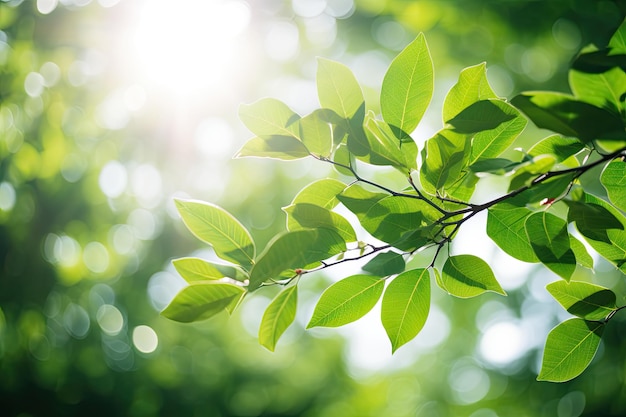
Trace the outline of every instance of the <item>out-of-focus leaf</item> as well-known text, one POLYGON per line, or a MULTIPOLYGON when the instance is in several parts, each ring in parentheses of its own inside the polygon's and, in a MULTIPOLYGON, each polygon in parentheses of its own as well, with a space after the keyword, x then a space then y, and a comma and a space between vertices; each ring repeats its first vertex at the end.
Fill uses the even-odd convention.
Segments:
POLYGON ((326 327, 338 327, 350 323, 359 319, 371 310, 377 302, 382 294, 384 287, 384 280, 368 275, 354 275, 335 283, 325 290, 321 296, 316 306, 312 317, 307 326, 307 328, 317 327, 321 326, 326 327))
POLYGON ((217 280, 226 277, 241 281, 247 278, 247 274, 237 267, 230 265, 225 265, 207 261, 203 259, 192 257, 174 259, 172 262, 175 268, 182 277, 189 283, 196 281, 211 280, 217 280))
POLYGON ((405 270, 405 263, 404 258, 401 254, 391 251, 379 253, 362 268, 365 271, 373 275, 382 276, 382 277, 400 273, 405 270))
POLYGON ((285 136, 271 136, 265 138, 255 137, 247 141, 236 154, 235 157, 262 157, 283 160, 289 160, 300 159, 311 155, 305 145, 299 140, 293 137, 285 136))
POLYGON ((561 306, 570 313, 579 317, 589 320, 604 320, 612 311, 616 310, 616 296, 614 292, 606 288, 596 285, 584 282, 572 281, 568 283, 564 281, 560 280, 547 285, 546 288, 561 306))
POLYGON ((407 46, 392 62, 384 77, 381 90, 381 110, 383 118, 391 127, 397 137, 403 139, 415 129, 422 118, 431 100, 434 88, 434 71, 431 56, 423 34, 419 34, 416 39, 407 46))
POLYGON ((343 217, 339 214, 313 204, 302 203, 288 206, 282 209, 287 213, 287 226, 288 230, 296 230, 304 228, 324 228, 331 229, 336 232, 347 242, 352 242, 357 240, 355 232, 351 224, 343 217))
POLYGON ((440 284, 442 288, 452 295, 461 298, 468 298, 477 296, 485 292, 490 291, 503 295, 507 295, 497 281, 491 269, 487 263, 479 257, 472 255, 457 255, 448 257, 442 269, 441 281, 440 284))
POLYGON ((330 178, 326 178, 312 182, 299 191, 297 195, 293 199, 291 204, 300 204, 304 203, 309 204, 313 204, 329 210, 333 209, 339 202, 337 195, 341 193, 347 186, 342 182, 338 180, 330 178))
POLYGON ((570 238, 565 220, 546 212, 538 212, 529 216, 525 222, 525 229, 531 245, 538 259, 551 270, 568 282, 576 267, 576 258, 570 244, 570 238))
POLYGON ((486 228, 487 234, 502 250, 511 256, 521 261, 534 263, 539 261, 530 243, 524 227, 525 221, 533 212, 526 208, 513 206, 507 203, 502 203, 488 209, 487 224, 486 228))
POLYGON ((445 99, 443 107, 443 120, 446 121, 451 119, 459 114, 463 110, 479 100, 484 100, 497 97, 489 85, 486 75, 486 64, 482 63, 477 65, 465 68, 460 73, 458 82, 449 91, 445 99))
POLYGON ((259 343, 266 348, 273 352, 278 341, 284 332, 294 321, 297 307, 297 286, 293 285, 280 292, 270 304, 265 311, 261 321, 259 332, 259 343))
POLYGON ((225 210, 212 204, 196 201, 175 199, 175 204, 187 228, 199 239, 213 247, 217 256, 225 260, 238 264, 246 270, 250 270, 254 262, 255 252, 255 245, 249 232, 241 223, 225 210))
POLYGON ((606 188, 609 199, 615 206, 623 211, 626 211, 626 162, 621 160, 614 160, 605 166, 605 167, 601 175, 600 180, 604 187, 606 188))
POLYGON ((249 130, 258 136, 265 139, 274 136, 282 136, 298 138, 299 133, 296 121, 300 120, 300 116, 294 112, 284 103, 279 100, 272 98, 263 98, 251 104, 242 104, 239 109, 239 117, 249 130))
POLYGON ((298 268, 308 268, 319 265, 319 261, 326 259, 345 251, 346 247, 345 242, 341 236, 332 230, 321 228, 316 230, 310 229, 297 230, 281 234, 268 243, 266 249, 259 257, 250 274, 249 291, 253 291, 266 281, 295 275, 294 270, 298 268))
POLYGON ((604 328, 604 323, 574 318, 557 325, 548 335, 544 351, 541 370, 537 378, 540 381, 564 382, 572 379, 579 375, 588 367, 596 352, 599 345, 604 328))
POLYGON ((359 84, 351 70, 346 66, 340 63, 330 60, 322 58, 318 58, 318 67, 316 79, 318 95, 321 106, 332 110, 340 116, 346 119, 350 119, 364 102, 363 94, 359 84))
POLYGON ((228 310, 229 306, 242 295, 246 291, 241 287, 233 284, 213 282, 209 283, 196 282, 189 285, 181 290, 161 313, 164 316, 170 319, 181 322, 191 322, 209 318, 225 310, 228 310))
POLYGON ((391 342, 393 352, 416 336, 423 327, 429 314, 430 304, 430 277, 427 269, 414 269, 403 273, 394 278, 385 291, 382 302, 381 311, 381 321, 391 342))

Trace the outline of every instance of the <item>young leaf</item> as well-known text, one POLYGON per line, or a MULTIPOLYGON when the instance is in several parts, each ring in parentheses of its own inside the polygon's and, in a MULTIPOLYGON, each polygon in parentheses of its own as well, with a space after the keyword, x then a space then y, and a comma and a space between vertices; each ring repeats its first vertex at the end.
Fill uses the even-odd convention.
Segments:
POLYGON ((299 120, 299 136, 302 142, 310 153, 319 156, 329 157, 331 152, 333 141, 333 133, 331 124, 328 121, 328 116, 325 114, 330 111, 327 109, 318 109, 299 120))
POLYGON ((236 153, 235 157, 256 157, 269 158, 283 160, 290 160, 299 159, 310 156, 310 152, 302 142, 294 137, 284 136, 272 136, 264 138, 255 137, 247 141, 240 150, 236 153))
POLYGON ((297 307, 297 287, 295 285, 287 288, 277 295, 264 312, 259 331, 259 343, 266 348, 273 352, 279 339, 284 332, 294 321, 297 307))
POLYGON ((417 147, 414 141, 410 137, 406 136, 400 139, 396 136, 389 125, 382 121, 375 119, 373 113, 369 113, 364 124, 369 147, 369 153, 367 157, 361 159, 373 165, 389 165, 397 168, 404 172, 417 169, 417 147))
POLYGON ((443 129, 433 137, 427 140, 424 148, 422 151, 422 158, 423 164, 420 173, 420 181, 425 191, 432 195, 441 194, 446 196, 446 188, 456 183, 459 179, 461 173, 467 165, 471 147, 471 138, 465 135, 459 134, 447 129, 443 129))
POLYGON ((320 261, 329 258, 346 250, 345 242, 339 234, 329 229, 320 228, 315 230, 311 229, 305 229, 288 232, 280 235, 273 239, 267 246, 265 250, 259 257, 251 271, 248 290, 252 291, 256 289, 265 281, 295 275, 294 270, 298 268, 307 268, 318 265, 320 261))
POLYGON ((527 92, 517 96, 511 100, 511 103, 521 110, 539 127, 551 130, 569 136, 577 137, 584 142, 588 142, 594 139, 624 139, 624 126, 619 117, 610 112, 564 94, 552 92, 527 92))
POLYGON ((292 205, 302 203, 313 204, 326 209, 331 210, 339 204, 337 197, 347 186, 342 182, 338 180, 330 178, 326 178, 312 182, 305 187, 296 195, 291 203, 292 205))
POLYGON ((375 256, 375 257, 362 267, 363 270, 373 275, 380 276, 387 276, 400 273, 405 270, 405 263, 404 258, 401 254, 391 251, 380 253, 375 256))
POLYGON ((335 283, 325 290, 321 296, 316 306, 312 317, 306 328, 310 328, 322 326, 327 327, 338 327, 350 323, 359 319, 372 309, 382 294, 384 286, 384 280, 368 275, 354 275, 335 283))
POLYGON ((568 283, 564 281, 560 280, 547 285, 546 288, 559 304, 570 313, 587 320, 604 320, 612 311, 616 310, 616 296, 614 292, 606 288, 596 285, 584 282, 572 281, 568 283))
POLYGON ((448 293, 460 298, 468 298, 477 296, 485 292, 490 291, 503 295, 507 295, 497 281, 491 269, 487 263, 479 257, 472 255, 458 255, 448 257, 442 269, 441 284, 448 293))
POLYGON ((196 201, 175 199, 175 204, 186 226, 197 238, 213 247, 217 256, 225 260, 238 264, 246 270, 250 270, 254 262, 255 252, 255 246, 249 231, 229 213, 216 205, 196 201))
POLYGON ((623 211, 626 211, 626 162, 619 160, 614 160, 605 166, 600 178, 601 182, 606 189, 609 199, 615 206, 623 211))
POLYGON ((577 318, 573 318, 561 323, 551 330, 547 338, 540 372, 536 380, 540 381, 563 382, 570 380, 581 374, 588 366, 594 357, 600 342, 604 327, 604 323, 584 320, 577 318))
POLYGON ((196 281, 213 280, 217 280, 226 277, 241 281, 247 278, 247 274, 239 268, 230 265, 226 265, 210 262, 203 259, 191 257, 174 259, 172 262, 175 268, 182 277, 189 283, 196 281))
POLYGON ((336 232, 347 242, 352 242, 357 240, 355 232, 351 224, 343 217, 339 214, 318 206, 312 204, 302 203, 288 206, 282 209, 287 213, 287 226, 288 230, 296 230, 306 228, 325 228, 330 229, 336 232))
POLYGON ((497 96, 490 87, 486 75, 486 64, 482 63, 477 65, 466 68, 461 71, 458 82, 449 91, 445 99, 443 107, 443 121, 449 120, 458 115, 461 111, 477 101, 492 98, 497 98, 497 96))
POLYGON ((381 321, 391 342, 393 352, 416 336, 423 327, 429 314, 430 302, 430 282, 428 269, 415 269, 403 273, 394 278, 385 291, 382 302, 381 321))
POLYGON ((487 234, 504 252, 517 259, 526 262, 534 263, 539 261, 530 243, 525 230, 524 224, 526 220, 533 212, 524 207, 517 207, 507 203, 501 203, 488 209, 487 224, 486 228, 487 234))
POLYGON ((269 98, 265 98, 248 105, 242 104, 239 109, 239 117, 249 130, 258 136, 265 139, 274 136, 282 136, 298 138, 299 133, 297 121, 300 117, 285 104, 277 99, 269 98))
POLYGON ((434 88, 434 68, 424 35, 420 34, 417 38, 406 47, 392 62, 383 79, 380 102, 383 119, 392 127, 396 136, 401 139, 407 136, 415 129, 422 118, 432 97, 434 88))
POLYGON ((346 66, 337 62, 322 58, 318 58, 318 66, 316 80, 319 100, 322 107, 332 110, 340 116, 346 119, 350 119, 364 102, 363 94, 357 80, 351 70, 346 66))
POLYGON ((236 285, 225 283, 215 283, 197 282, 183 288, 160 314, 170 319, 181 322, 191 322, 209 318, 224 310, 228 310, 230 305, 236 300, 240 298, 245 291, 242 287, 236 285))
POLYGON ((551 270, 568 282, 576 267, 576 257, 570 246, 570 238, 567 228, 567 223, 560 218, 552 214, 545 212, 537 212, 527 218, 525 224, 525 228, 528 238, 535 253, 539 260, 551 270))

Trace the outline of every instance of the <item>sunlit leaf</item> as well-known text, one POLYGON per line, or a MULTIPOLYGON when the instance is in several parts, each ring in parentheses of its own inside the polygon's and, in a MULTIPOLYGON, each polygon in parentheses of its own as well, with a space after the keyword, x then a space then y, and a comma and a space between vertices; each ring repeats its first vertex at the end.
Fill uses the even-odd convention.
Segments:
POLYGON ((477 65, 466 68, 461 71, 458 82, 449 91, 445 99, 443 107, 443 117, 444 121, 449 120, 458 115, 461 111, 477 101, 497 97, 489 85, 486 75, 486 64, 482 63, 477 65))
POLYGON ((597 107, 604 108, 619 114, 620 108, 622 108, 622 102, 621 98, 626 91, 626 72, 620 68, 613 68, 603 72, 591 74, 573 70, 569 72, 569 82, 573 92, 578 99, 589 103, 597 107))
POLYGON ((380 276, 387 276, 400 273, 405 270, 405 262, 404 258, 401 254, 391 251, 380 253, 375 256, 375 257, 362 267, 363 270, 373 275, 380 276))
POLYGON ((381 200, 389 196, 388 194, 377 192, 372 192, 357 184, 354 184, 344 189, 344 191, 340 194, 336 196, 346 208, 356 215, 361 222, 367 218, 367 214, 372 206, 381 200))
POLYGON ((433 64, 424 35, 420 34, 393 60, 383 80, 380 100, 383 119, 392 127, 397 137, 402 138, 411 133, 416 127, 423 116, 431 100, 434 88, 433 64))
POLYGON ((326 289, 319 299, 307 328, 323 326, 324 327, 338 327, 350 323, 359 319, 372 309, 379 299, 382 294, 384 287, 384 280, 368 275, 354 275, 337 282, 326 289))
POLYGON ((271 136, 266 138, 255 137, 247 141, 235 155, 237 157, 260 157, 277 159, 282 160, 291 160, 298 159, 310 156, 310 152, 302 142, 294 137, 282 136, 271 136))
POLYGON ((471 105, 463 110, 451 119, 444 121, 450 124, 455 132, 463 134, 469 134, 494 129, 503 123, 514 118, 514 115, 506 113, 498 103, 505 103, 498 100, 490 99, 492 100, 481 100, 471 104, 471 105))
POLYGON ((604 328, 604 323, 574 318, 557 325, 548 335, 544 351, 541 370, 537 378, 541 381, 564 382, 572 379, 579 375, 588 367, 598 348, 604 328))
MULTIPOLYGON (((550 154, 556 157, 556 162, 562 162, 576 154, 584 148, 584 144, 574 138, 566 137, 559 135, 551 135, 534 144, 528 151, 528 155, 533 157, 545 154, 550 154)), ((573 157, 576 165, 578 164, 573 157)))
POLYGON ((616 310, 616 297, 615 293, 608 289, 594 284, 583 282, 572 281, 568 283, 564 281, 560 280, 547 285, 546 288, 550 293, 568 312, 572 314, 588 320, 604 320, 612 311, 616 310))
POLYGON ((604 187, 606 188, 609 199, 615 206, 623 211, 626 211, 626 162, 622 160, 614 160, 605 166, 605 167, 601 175, 600 180, 604 187))
POLYGON ((578 265, 580 265, 591 270, 594 266, 594 262, 593 257, 589 253, 583 243, 576 238, 570 234, 570 247, 575 256, 578 265))
POLYGON ((607 229, 624 229, 624 225, 607 209, 600 205, 587 202, 585 203, 573 200, 564 200, 569 207, 568 216, 568 221, 575 223, 577 228, 582 235, 591 239, 611 243, 607 233, 607 229))
POLYGON ((250 274, 249 291, 255 290, 264 282, 270 280, 277 280, 289 276, 294 276, 296 268, 309 268, 320 264, 319 262, 345 251, 346 247, 345 242, 339 234, 329 229, 320 228, 315 230, 309 229, 296 230, 279 235, 268 244, 265 250, 259 257, 250 274))
POLYGON ((333 132, 331 124, 327 120, 329 119, 324 114, 329 111, 325 109, 318 109, 299 120, 300 138, 302 142, 306 147, 310 153, 319 156, 329 157, 331 152, 333 141, 333 132))
POLYGON ((502 203, 488 209, 487 224, 486 228, 487 234, 502 250, 511 256, 521 261, 534 263, 539 261, 530 243, 525 230, 524 224, 526 220, 532 213, 529 209, 522 207, 517 207, 506 203, 502 203))
POLYGON ((357 80, 351 70, 346 66, 337 62, 323 58, 318 58, 318 66, 316 80, 319 99, 321 106, 332 110, 342 117, 348 119, 352 117, 364 102, 363 94, 357 80))
POLYGON ((352 172, 347 167, 355 167, 355 159, 353 154, 349 150, 347 144, 340 144, 337 148, 333 154, 332 159, 336 164, 333 165, 333 168, 338 172, 343 175, 352 176, 352 172))
POLYGON ((239 268, 229 265, 225 265, 207 261, 203 259, 192 257, 174 259, 172 263, 180 275, 189 283, 196 281, 211 280, 217 280, 226 277, 241 281, 247 278, 247 274, 239 268))
POLYGON ((255 252, 255 245, 249 232, 241 223, 225 210, 212 204, 196 201, 175 199, 175 204, 187 228, 199 239, 213 247, 217 256, 225 260, 230 261, 242 266, 245 270, 249 270, 254 262, 255 252))
POLYGON ((532 247, 538 259, 547 267, 565 280, 569 280, 576 267, 576 257, 570 246, 570 238, 565 220, 547 212, 538 212, 529 216, 525 222, 525 230, 532 247))
POLYGON ((232 302, 241 297, 245 290, 241 287, 233 284, 212 282, 208 283, 197 282, 189 285, 181 290, 161 313, 164 316, 170 319, 181 322, 191 322, 206 319, 228 309, 232 302))
POLYGON ((626 54, 626 20, 623 20, 621 24, 613 34, 610 39, 608 45, 611 51, 611 54, 626 54))
POLYGON ((329 210, 334 208, 339 202, 337 195, 341 193, 347 186, 342 182, 338 180, 330 178, 326 178, 312 182, 299 191, 290 204, 297 204, 302 203, 313 204, 329 210))
POLYGON ((393 352, 416 336, 423 327, 429 314, 430 304, 430 277, 427 269, 414 269, 403 273, 394 278, 385 291, 382 302, 381 311, 381 321, 391 342, 393 352))
POLYGON ((405 172, 417 169, 417 147, 414 141, 410 137, 406 136, 402 139, 397 138, 387 123, 380 120, 376 120, 371 112, 366 118, 365 123, 365 130, 369 145, 370 150, 367 158, 362 158, 367 162, 376 165, 390 165, 398 168, 405 172))
POLYGON ((287 226, 288 230, 296 230, 304 228, 326 228, 331 229, 336 232, 347 242, 352 242, 357 240, 355 232, 351 224, 343 217, 339 214, 313 204, 302 203, 288 206, 282 209, 287 213, 287 226))
POLYGON ((422 159, 423 163, 420 173, 420 181, 425 191, 433 195, 440 194, 445 195, 444 190, 458 181, 462 171, 467 165, 470 153, 471 146, 471 142, 469 137, 445 129, 440 131, 433 137, 427 140, 425 146, 422 151, 422 159))
POLYGON ((541 174, 549 172, 556 162, 556 158, 552 155, 546 154, 536 156, 524 163, 519 165, 516 168, 515 172, 511 179, 509 187, 509 191, 516 190, 525 186, 530 186, 535 179, 541 174))
POLYGON ((300 116, 291 110, 286 104, 279 100, 272 98, 263 98, 251 104, 242 104, 239 109, 239 117, 249 130, 259 137, 265 138, 273 136, 277 136, 298 137, 298 126, 295 122, 299 120, 300 116))
POLYGON ((495 292, 502 295, 507 295, 497 281, 491 269, 487 263, 479 257, 472 255, 457 255, 448 257, 442 269, 441 284, 446 291, 455 296, 461 298, 467 298, 474 297, 489 291, 495 292))
POLYGON ((297 307, 297 287, 296 285, 287 288, 278 294, 275 298, 269 305, 265 311, 261 321, 259 332, 259 343, 269 350, 273 352, 278 341, 284 332, 294 321, 297 307))

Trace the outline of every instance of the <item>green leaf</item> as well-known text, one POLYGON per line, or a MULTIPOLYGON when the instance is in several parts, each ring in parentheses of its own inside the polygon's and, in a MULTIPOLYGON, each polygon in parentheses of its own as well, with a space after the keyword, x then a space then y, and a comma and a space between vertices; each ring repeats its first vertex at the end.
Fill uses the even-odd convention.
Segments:
POLYGON ((569 82, 573 92, 578 99, 591 104, 597 107, 607 109, 614 113, 619 114, 622 107, 623 103, 620 99, 626 91, 626 72, 620 68, 612 68, 607 71, 595 74, 591 74, 573 70, 569 71, 569 82))
POLYGON ((425 191, 432 195, 440 194, 446 195, 445 189, 452 186, 458 182, 462 172, 467 165, 471 147, 470 138, 464 135, 461 135, 449 130, 443 129, 433 137, 427 140, 424 148, 422 151, 422 159, 423 163, 420 173, 420 181, 425 191))
POLYGON ((330 210, 337 206, 339 202, 337 195, 341 193, 347 186, 342 182, 338 180, 330 178, 326 178, 312 182, 299 191, 290 204, 313 204, 326 209, 330 210))
POLYGON ((595 139, 624 139, 624 126, 619 117, 610 112, 564 94, 552 92, 527 92, 513 98, 511 103, 521 110, 539 127, 551 130, 569 136, 577 137, 585 143, 595 139))
POLYGON ((592 256, 588 252, 586 247, 579 240, 574 237, 570 235, 570 246, 575 256, 577 263, 585 268, 592 269, 594 265, 594 261, 592 256))
POLYGON ((434 72, 432 60, 423 34, 419 34, 416 39, 407 46, 392 62, 383 80, 380 100, 383 119, 392 127, 396 136, 403 139, 414 130, 423 116, 433 95, 434 85, 434 72))
POLYGON ((584 282, 572 281, 568 283, 561 280, 549 284, 545 287, 561 306, 571 314, 589 320, 603 320, 612 312, 616 310, 616 297, 615 293, 608 289, 600 286, 584 282))
POLYGON ((562 162, 576 154, 584 148, 584 146, 580 141, 573 138, 565 137, 558 135, 551 135, 538 142, 528 150, 528 155, 534 157, 545 154, 549 154, 555 156, 557 162, 562 162))
POLYGON ((355 159, 353 154, 349 150, 347 144, 340 144, 337 148, 333 154, 332 160, 336 163, 332 166, 338 173, 348 176, 353 177, 352 172, 347 168, 342 167, 355 167, 355 159), (335 165, 337 164, 340 164, 344 166, 335 165))
POLYGON ((525 186, 530 186, 535 179, 540 175, 549 172, 556 162, 556 158, 552 155, 547 154, 545 155, 540 155, 536 156, 522 164, 518 165, 509 185, 509 191, 516 190, 525 186))
POLYGON ((273 352, 279 339, 284 332, 294 321, 297 307, 297 287, 296 285, 287 288, 278 294, 266 309, 262 318, 259 333, 259 343, 266 348, 273 352))
POLYGON ((175 203, 183 221, 192 234, 202 241, 212 246, 217 256, 225 260, 238 264, 246 270, 250 270, 254 262, 255 252, 255 246, 249 231, 229 213, 216 205, 197 201, 175 199, 175 203))
POLYGON ((282 209, 287 213, 287 226, 288 230, 296 230, 306 228, 324 228, 331 229, 336 232, 347 242, 352 242, 357 240, 355 232, 350 223, 343 217, 336 213, 316 205, 304 203, 297 204, 288 206, 282 209))
POLYGON ((328 122, 327 109, 318 109, 299 120, 299 134, 302 142, 310 153, 318 156, 329 157, 332 149, 333 141, 333 130, 331 124, 328 122))
POLYGON ((509 255, 519 260, 526 262, 534 263, 539 261, 530 243, 525 230, 524 224, 526 220, 532 213, 529 209, 522 207, 517 207, 507 203, 501 203, 488 209, 487 224, 486 228, 487 234, 501 249, 509 255))
POLYGON ((172 262, 175 268, 182 277, 189 283, 197 281, 212 280, 218 280, 225 277, 234 279, 240 281, 247 279, 247 274, 238 268, 230 265, 226 265, 210 262, 203 259, 192 257, 174 259, 172 262))
POLYGON ((564 200, 569 207, 568 216, 568 222, 574 222, 577 228, 582 235, 591 239, 611 243, 607 233, 607 229, 619 229, 624 230, 624 225, 607 209, 600 205, 592 203, 585 203, 573 200, 564 200))
POLYGON ((527 218, 525 224, 526 233, 533 249, 538 259, 547 267, 561 277, 568 281, 575 270, 576 266, 576 257, 570 246, 570 238, 565 220, 546 212, 537 212, 527 218))
POLYGON ((461 71, 458 82, 449 91, 445 99, 443 107, 443 117, 444 121, 450 120, 472 104, 480 100, 485 100, 491 98, 497 98, 497 96, 490 87, 486 75, 486 64, 482 63, 477 65, 466 68, 461 71))
POLYGON ((235 157, 262 157, 283 160, 289 160, 300 159, 311 155, 305 145, 299 140, 293 137, 283 136, 271 136, 266 138, 255 137, 247 141, 240 150, 236 153, 235 157))
POLYGON ((255 290, 264 282, 283 278, 295 275, 295 269, 300 268, 304 269, 320 265, 319 261, 325 260, 346 250, 345 242, 339 234, 329 229, 320 228, 316 230, 306 229, 291 231, 277 236, 268 244, 265 250, 259 257, 250 274, 249 291, 255 290))
POLYGON ((380 253, 375 256, 375 257, 362 267, 363 270, 373 275, 380 276, 387 276, 400 273, 405 270, 405 263, 404 258, 401 254, 391 251, 380 253))
POLYGON ((356 215, 361 222, 367 218, 367 213, 371 208, 371 207, 384 198, 388 197, 389 195, 384 193, 374 192, 367 190, 363 187, 357 184, 354 184, 344 189, 345 190, 340 194, 336 196, 346 208, 356 215))
POLYGON ((294 112, 285 104, 277 99, 269 98, 265 98, 248 105, 242 104, 239 109, 239 117, 249 130, 259 137, 266 139, 273 136, 282 136, 298 138, 298 124, 294 122, 299 120, 300 116, 294 112))
POLYGON ((231 304, 242 296, 245 291, 242 287, 236 285, 225 283, 215 283, 197 282, 189 285, 181 290, 161 313, 164 317, 181 322, 191 322, 209 318, 225 310, 228 310, 231 304))
POLYGON ((399 169, 403 172, 417 169, 417 146, 413 140, 408 136, 404 136, 400 139, 392 132, 392 128, 384 122, 375 119, 373 113, 369 113, 365 120, 365 130, 369 148, 369 153, 367 157, 361 159, 373 165, 390 165, 399 169))
POLYGON ((618 159, 612 161, 606 165, 601 175, 600 180, 604 187, 606 188, 609 199, 615 206, 623 211, 626 211, 626 162, 618 159))
POLYGON ((427 269, 415 269, 403 273, 394 278, 385 291, 382 302, 381 315, 381 321, 391 342, 393 352, 416 336, 423 327, 429 314, 430 302, 430 281, 427 269))
POLYGON ((319 299, 307 328, 318 327, 338 327, 356 321, 372 309, 379 299, 382 294, 384 287, 384 281, 379 278, 368 275, 354 275, 335 283, 325 290, 319 299))
POLYGON ((452 126, 455 132, 463 134, 470 134, 497 128, 501 124, 514 118, 514 114, 508 114, 500 107, 507 104, 499 100, 493 99, 476 101, 468 107, 464 109, 458 114, 451 119, 444 121, 452 126))
POLYGON ((444 290, 453 295, 460 298, 468 298, 477 296, 485 292, 490 291, 503 295, 507 295, 497 281, 491 269, 487 263, 479 257, 472 255, 458 255, 448 257, 442 269, 441 284, 444 290))
POLYGON ((610 39, 608 46, 611 50, 611 54, 626 54, 626 19, 622 21, 622 22, 610 39))
POLYGON ((319 100, 322 107, 330 109, 345 119, 350 119, 364 102, 363 94, 359 84, 351 70, 346 66, 337 62, 322 58, 318 58, 318 68, 316 77, 319 100))
POLYGON ((497 175, 503 175, 512 170, 520 164, 504 158, 490 158, 488 159, 482 159, 468 166, 468 169, 476 173, 491 173, 497 175))
POLYGON ((544 351, 541 370, 537 378, 540 381, 563 382, 570 380, 581 374, 590 364, 598 348, 604 328, 604 323, 588 321, 577 318, 573 318, 557 325, 548 335, 544 351))

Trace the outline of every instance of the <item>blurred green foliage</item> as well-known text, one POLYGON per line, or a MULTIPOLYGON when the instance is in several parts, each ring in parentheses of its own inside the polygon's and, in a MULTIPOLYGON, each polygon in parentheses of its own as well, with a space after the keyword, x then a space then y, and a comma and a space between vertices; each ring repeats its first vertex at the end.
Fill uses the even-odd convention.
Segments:
MULTIPOLYGON (((304 332, 304 316, 273 355, 258 345, 256 338, 261 311, 270 300, 261 297, 226 323, 226 316, 212 322, 181 326, 157 315, 182 283, 164 259, 187 256, 199 248, 172 213, 171 196, 178 195, 217 201, 249 226, 257 242, 266 242, 285 226, 276 214, 310 178, 310 172, 292 165, 250 160, 226 161, 248 136, 234 119, 237 105, 265 94, 284 97, 292 106, 306 106, 317 54, 347 63, 364 83, 375 87, 391 58, 419 31, 427 32, 436 67, 451 77, 462 67, 486 61, 498 94, 504 95, 530 88, 566 89, 565 69, 577 49, 593 41, 601 45, 626 14, 624 1, 371 1, 314 1, 327 7, 311 13, 303 1, 249 1, 250 17, 247 39, 256 42, 238 84, 217 95, 205 90, 202 97, 185 98, 155 87, 131 70, 130 56, 117 53, 129 41, 122 25, 136 25, 137 1, 3 1, 0 7, 0 414, 9 416, 94 415, 323 416, 618 416, 626 414, 624 339, 620 336, 621 320, 608 327, 596 361, 582 377, 562 385, 535 382, 539 359, 538 341, 510 362, 489 362, 479 351, 490 326, 504 318, 516 324, 530 338, 541 342, 561 311, 542 289, 550 277, 529 271, 522 284, 509 292, 511 300, 506 307, 491 297, 457 302, 435 295, 438 318, 424 334, 424 343, 392 357, 362 333, 304 332), (298 30, 298 47, 292 55, 282 56, 258 41, 283 24, 298 30), (222 137, 206 139, 205 130, 222 137), (470 332, 477 324, 482 333, 470 332)), ((602 277, 625 291, 618 274, 606 267, 602 277)), ((453 81, 444 77, 435 84, 440 97, 453 81)), ((318 291, 328 281, 306 283, 318 291)))

